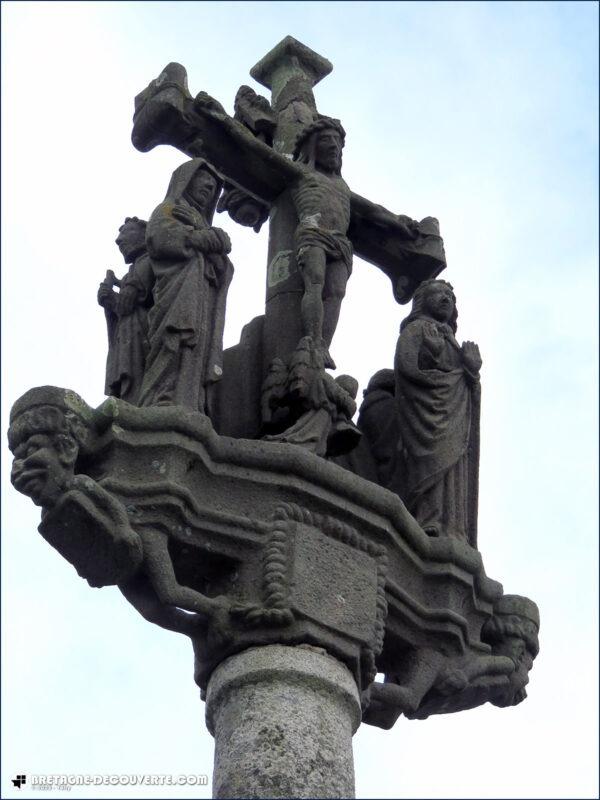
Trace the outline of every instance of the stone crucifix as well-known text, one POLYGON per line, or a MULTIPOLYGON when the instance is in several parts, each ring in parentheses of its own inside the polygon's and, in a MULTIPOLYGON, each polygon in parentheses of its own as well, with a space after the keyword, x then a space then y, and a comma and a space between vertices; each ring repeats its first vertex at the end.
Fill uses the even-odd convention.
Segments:
POLYGON ((145 152, 160 144, 171 144, 189 156, 206 158, 233 185, 236 202, 225 205, 236 221, 253 226, 265 206, 270 209, 269 245, 265 317, 261 340, 262 377, 275 357, 287 359, 303 336, 310 336, 322 351, 325 366, 334 367, 329 350, 352 265, 352 252, 383 270, 392 280, 395 299, 407 303, 420 281, 434 277, 446 266, 437 220, 429 217, 419 223, 405 216, 396 215, 352 192, 341 177, 341 160, 345 134, 340 122, 318 114, 312 88, 333 69, 331 63, 289 35, 252 68, 250 75, 273 92, 271 104, 248 87, 241 87, 236 100, 236 114, 232 119, 212 97, 201 91, 194 100, 188 90, 186 70, 173 62, 137 97, 132 140, 136 148, 145 152), (239 200, 246 198, 246 220, 239 200))
POLYGON ((527 597, 504 593, 502 585, 487 577, 476 543, 479 369, 482 363, 474 344, 456 342, 456 304, 451 285, 431 279, 446 265, 436 221, 397 216, 351 192, 340 175, 345 134, 340 121, 318 115, 311 88, 332 69, 330 63, 288 36, 252 70, 253 77, 273 90, 272 104, 245 86, 237 92, 234 118, 204 92, 192 98, 182 66, 172 63, 137 97, 132 140, 141 151, 169 143, 193 158, 175 169, 165 198, 147 222, 128 217, 116 240, 130 269, 113 295, 114 276, 108 273, 97 296, 106 311, 114 357, 109 358, 107 387, 113 395, 95 410, 72 390, 48 385, 30 389, 12 405, 8 435, 14 487, 42 508, 41 535, 95 588, 115 586, 146 620, 190 638, 194 652, 194 678, 206 703, 206 725, 215 738, 214 797, 353 797, 352 737, 361 721, 388 730, 402 715, 409 720, 470 709, 488 702, 501 707, 520 704, 538 648, 539 610, 527 597), (414 297, 412 312, 403 323, 393 370, 380 370, 369 384, 357 427, 351 422, 358 383, 348 375, 332 378, 329 351, 354 252, 389 275, 399 303, 414 297), (221 338, 227 289, 233 272, 228 235, 211 224, 215 207, 256 230, 270 216, 266 313, 245 325, 239 344, 221 354, 221 338), (266 404, 267 389, 287 391, 290 404, 266 404))

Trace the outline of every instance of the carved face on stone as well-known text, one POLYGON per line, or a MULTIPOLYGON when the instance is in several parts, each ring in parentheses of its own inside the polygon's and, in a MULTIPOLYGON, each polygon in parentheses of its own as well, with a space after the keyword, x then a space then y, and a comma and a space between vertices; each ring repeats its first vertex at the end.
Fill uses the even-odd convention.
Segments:
POLYGON ((432 283, 428 287, 425 295, 423 309, 426 314, 439 322, 448 323, 451 319, 455 310, 455 301, 452 289, 446 283, 437 281, 432 283))
POLYGON ((326 128, 315 134, 316 138, 315 145, 315 166, 322 171, 339 173, 341 171, 343 143, 340 134, 334 128, 326 128))
POLYGON ((17 490, 31 498, 37 506, 52 507, 74 477, 74 466, 78 452, 78 445, 72 436, 62 433, 52 433, 42 431, 33 433, 15 448, 11 476, 11 481, 17 490))
POLYGON ((492 645, 493 656, 505 656, 511 659, 516 669, 508 676, 509 685, 491 699, 494 705, 504 707, 518 704, 527 696, 525 688, 529 681, 529 673, 539 649, 538 633, 539 629, 539 611, 532 601, 517 595, 504 595, 496 605, 493 618, 486 622, 482 631, 482 639, 492 645))
POLYGON ((126 263, 130 263, 136 254, 145 248, 145 242, 146 226, 141 221, 132 219, 127 219, 119 229, 119 233, 115 241, 121 252, 126 263))
POLYGON ((509 677, 510 688, 506 695, 505 700, 502 704, 507 706, 519 704, 527 695, 525 688, 529 681, 529 673, 533 665, 533 657, 529 652, 525 641, 517 636, 506 636, 503 640, 499 641, 493 648, 494 655, 502 655, 511 658, 515 665, 515 670, 509 677))
POLYGON ((200 168, 196 171, 187 188, 187 195, 197 209, 201 212, 206 212, 214 201, 215 193, 217 189, 217 182, 214 176, 208 170, 200 168))

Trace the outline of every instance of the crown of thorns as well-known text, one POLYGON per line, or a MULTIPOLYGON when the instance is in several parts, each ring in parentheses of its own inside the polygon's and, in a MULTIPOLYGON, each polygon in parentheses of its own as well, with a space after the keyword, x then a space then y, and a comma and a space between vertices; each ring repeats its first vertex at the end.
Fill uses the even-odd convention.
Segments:
POLYGON ((332 129, 338 132, 341 138, 342 146, 344 146, 346 133, 340 121, 339 120, 323 116, 308 124, 300 133, 296 139, 294 146, 293 159, 297 160, 306 141, 315 133, 323 130, 332 129))

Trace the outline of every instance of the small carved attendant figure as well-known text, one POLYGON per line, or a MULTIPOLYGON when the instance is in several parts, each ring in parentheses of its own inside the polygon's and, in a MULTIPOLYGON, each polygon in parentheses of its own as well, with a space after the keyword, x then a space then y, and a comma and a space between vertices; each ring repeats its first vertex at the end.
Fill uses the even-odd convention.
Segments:
POLYGON ((364 445, 356 454, 354 469, 368 479, 387 487, 394 470, 397 456, 398 434, 398 424, 395 397, 395 378, 393 369, 382 369, 373 375, 363 393, 364 399, 359 411, 358 426, 364 436, 364 445))
POLYGON ((222 370, 222 341, 227 291, 233 274, 233 267, 228 257, 231 247, 228 235, 211 224, 222 182, 208 163, 201 159, 194 159, 180 166, 173 174, 165 200, 154 211, 148 224, 146 240, 154 277, 153 305, 148 317, 149 325, 148 335, 150 347, 147 358, 140 402, 142 406, 162 404, 183 406, 204 413, 210 412, 210 387, 221 378, 222 370))
POLYGON ((422 282, 415 295, 411 314, 402 322, 395 356, 396 396, 400 440, 397 466, 392 488, 400 495, 409 510, 428 534, 435 536, 449 536, 476 545, 478 479, 480 390, 479 375, 481 360, 477 345, 467 341, 460 347, 455 338, 457 314, 455 298, 451 284, 440 280, 422 282))
MULTIPOLYGON (((259 140, 271 146, 273 142, 273 136, 276 126, 276 118, 268 100, 246 85, 242 85, 237 92, 234 104, 234 119, 240 122, 259 140)), ((259 201, 234 185, 226 183, 217 207, 217 212, 228 211, 232 219, 243 226, 252 227, 254 231, 258 233, 263 223, 269 218, 269 206, 259 201)))
MULTIPOLYGON (((298 345, 290 371, 276 358, 269 377, 275 384, 280 375, 285 387, 284 402, 289 404, 290 417, 296 421, 279 434, 263 436, 264 440, 295 444, 320 456, 334 457, 352 450, 361 438, 361 433, 351 420, 357 408, 355 400, 359 384, 352 376, 344 375, 334 378, 324 370, 322 354, 314 349, 310 337, 304 337, 298 345)), ((270 394, 267 384, 266 395, 270 394)))
POLYGON ((316 345, 323 349, 325 366, 333 368, 334 364, 328 352, 338 321, 341 305, 352 268, 352 246, 347 234, 350 221, 350 190, 341 176, 342 158, 345 132, 340 122, 326 117, 321 117, 304 129, 296 141, 294 160, 309 167, 293 190, 292 195, 299 220, 295 235, 297 264, 305 284, 301 308, 304 335, 311 336, 316 345))
POLYGON ((105 393, 134 404, 138 403, 147 349, 147 310, 152 301, 151 287, 153 280, 145 243, 146 231, 146 222, 135 217, 127 217, 120 228, 116 242, 126 263, 131 265, 126 276, 120 281, 116 279, 112 270, 108 270, 105 280, 101 283, 98 292, 98 301, 105 311, 109 343, 106 371, 105 393), (118 295, 112 287, 116 285, 121 286, 118 295))

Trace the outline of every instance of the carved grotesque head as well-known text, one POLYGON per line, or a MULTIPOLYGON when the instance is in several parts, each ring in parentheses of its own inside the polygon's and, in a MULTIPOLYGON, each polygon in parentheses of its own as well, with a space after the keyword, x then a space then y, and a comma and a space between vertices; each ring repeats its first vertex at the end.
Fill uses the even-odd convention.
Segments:
POLYGON ((307 164, 311 167, 327 173, 340 174, 342 165, 342 153, 345 142, 345 132, 339 120, 332 119, 327 117, 321 117, 304 128, 296 140, 294 151, 294 160, 307 164))
POLYGON ((14 405, 11 411, 8 435, 9 445, 14 457, 11 475, 11 480, 16 489, 31 498, 35 504, 47 508, 52 507, 73 479, 75 463, 81 446, 87 439, 89 418, 92 412, 82 399, 73 392, 55 387, 46 386, 33 389, 24 394, 14 405))
POLYGON ((515 666, 515 670, 509 677, 509 688, 491 702, 500 707, 515 705, 521 702, 527 695, 525 688, 529 680, 528 675, 539 650, 538 634, 539 628, 539 611, 536 604, 527 598, 516 595, 504 595, 494 606, 494 616, 485 625, 482 632, 482 639, 491 645, 493 654, 510 657, 515 666))
POLYGON ((119 229, 119 233, 115 241, 121 252, 126 263, 131 263, 137 254, 145 250, 146 222, 136 217, 127 217, 119 229))

